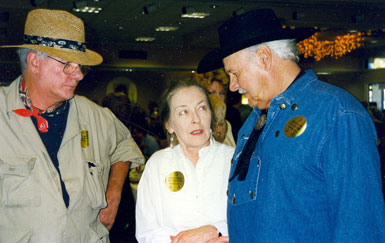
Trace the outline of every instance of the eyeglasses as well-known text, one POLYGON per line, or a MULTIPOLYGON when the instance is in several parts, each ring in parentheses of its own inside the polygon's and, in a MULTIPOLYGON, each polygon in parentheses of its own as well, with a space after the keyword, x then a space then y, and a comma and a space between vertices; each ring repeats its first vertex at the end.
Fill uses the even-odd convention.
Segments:
POLYGON ((78 64, 74 63, 67 61, 69 62, 63 62, 57 59, 50 56, 47 56, 50 58, 64 65, 63 70, 63 72, 67 75, 69 75, 73 73, 79 68, 83 75, 84 76, 87 74, 90 69, 90 67, 89 66, 85 66, 78 64))

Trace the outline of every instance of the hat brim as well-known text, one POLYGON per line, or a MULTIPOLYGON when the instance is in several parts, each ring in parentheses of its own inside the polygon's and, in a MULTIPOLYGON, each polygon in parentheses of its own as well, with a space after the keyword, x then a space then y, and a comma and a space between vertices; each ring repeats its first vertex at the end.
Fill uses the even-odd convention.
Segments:
POLYGON ((317 30, 310 28, 297 28, 299 29, 290 30, 284 29, 280 32, 276 33, 272 33, 261 36, 257 38, 253 38, 228 48, 217 48, 211 51, 204 56, 200 62, 197 69, 197 73, 204 73, 218 69, 223 67, 223 59, 228 56, 239 51, 251 46, 266 42, 278 40, 289 39, 294 39, 298 42, 309 37, 314 34, 317 30))
POLYGON ((94 51, 88 49, 84 52, 81 51, 68 49, 43 46, 31 44, 23 44, 21 45, 8 45, 0 46, 2 48, 26 48, 46 53, 46 54, 50 55, 75 63, 86 66, 92 66, 99 65, 103 60, 102 56, 94 51))

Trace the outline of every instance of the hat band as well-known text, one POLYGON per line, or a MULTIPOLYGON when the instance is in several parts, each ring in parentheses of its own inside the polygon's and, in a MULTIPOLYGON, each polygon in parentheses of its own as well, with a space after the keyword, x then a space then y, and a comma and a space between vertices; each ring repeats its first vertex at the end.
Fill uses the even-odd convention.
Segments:
POLYGON ((57 47, 67 49, 80 51, 84 52, 86 51, 86 47, 85 43, 78 42, 70 40, 62 39, 54 39, 46 37, 37 36, 31 35, 24 35, 24 43, 27 44, 31 44, 49 47, 57 47))

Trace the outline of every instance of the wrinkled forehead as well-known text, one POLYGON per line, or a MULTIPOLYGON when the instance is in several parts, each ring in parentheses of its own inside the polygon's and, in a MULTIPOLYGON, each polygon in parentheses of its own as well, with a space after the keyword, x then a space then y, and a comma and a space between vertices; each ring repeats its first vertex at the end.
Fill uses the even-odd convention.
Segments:
POLYGON ((170 97, 170 101, 169 102, 170 108, 174 108, 179 106, 186 105, 184 106, 190 105, 194 105, 198 103, 203 100, 203 101, 207 103, 208 101, 205 92, 199 88, 195 86, 190 86, 188 87, 184 87, 180 88, 174 92, 174 94, 170 97))

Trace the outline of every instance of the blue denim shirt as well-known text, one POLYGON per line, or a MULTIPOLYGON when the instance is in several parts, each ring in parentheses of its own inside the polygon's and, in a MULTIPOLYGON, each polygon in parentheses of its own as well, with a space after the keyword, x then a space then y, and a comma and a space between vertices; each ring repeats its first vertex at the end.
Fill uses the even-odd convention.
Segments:
MULTIPOLYGON (((378 152, 376 146, 376 132, 370 117, 362 105, 348 92, 318 80, 313 71, 308 69, 304 75, 297 80, 284 92, 274 98, 270 105, 266 123, 251 158, 249 170, 246 178, 243 182, 235 178, 229 183, 228 198, 228 222, 230 242, 368 242, 385 242, 385 215, 384 202, 381 192, 380 165, 378 152), (300 121, 306 121, 306 126, 297 125, 300 121), (301 126, 304 133, 295 135, 301 126), (294 117, 297 124, 288 122, 294 117)), ((260 110, 255 107, 238 134, 238 141, 229 177, 233 175, 238 159, 259 116, 260 110)))

